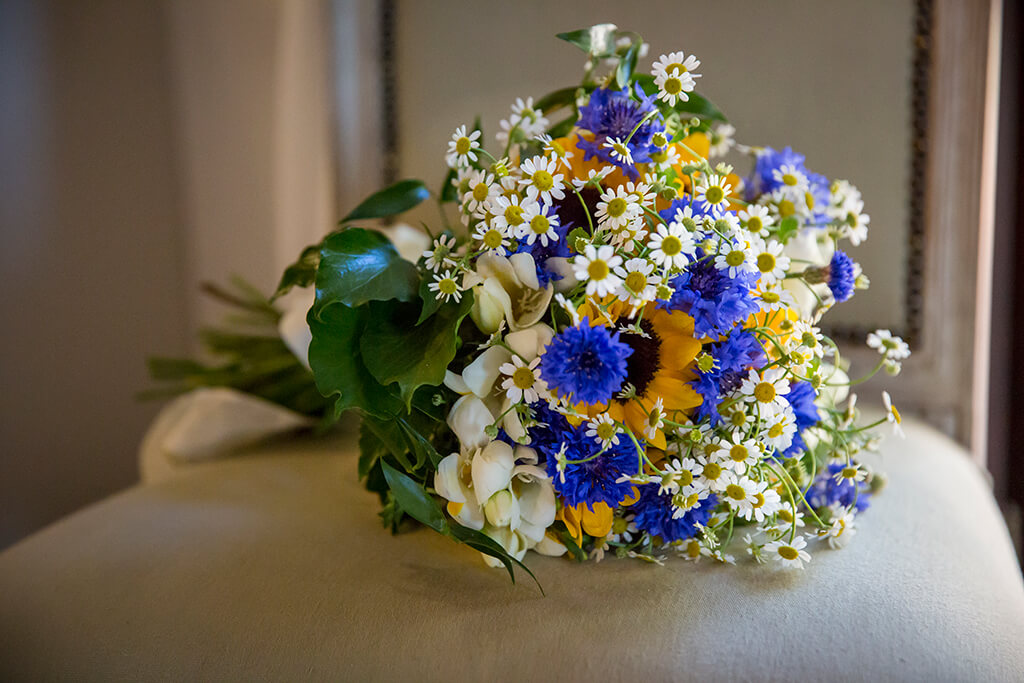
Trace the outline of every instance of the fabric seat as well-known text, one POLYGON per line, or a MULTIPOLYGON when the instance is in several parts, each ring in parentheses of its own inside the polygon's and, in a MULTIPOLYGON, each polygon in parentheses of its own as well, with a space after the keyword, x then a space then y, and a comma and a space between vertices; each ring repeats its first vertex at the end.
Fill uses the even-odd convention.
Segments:
POLYGON ((393 537, 378 523, 376 498, 359 488, 351 437, 332 443, 293 440, 255 450, 243 456, 198 465, 160 484, 136 487, 73 515, 0 554, 0 678, 7 680, 563 680, 1024 680, 1024 586, 1009 538, 984 479, 957 446, 920 424, 906 424, 907 440, 887 438, 880 467, 890 475, 890 486, 860 520, 859 533, 846 550, 818 552, 803 573, 755 567, 745 558, 734 568, 673 558, 663 567, 612 558, 593 565, 528 554, 527 561, 546 591, 546 598, 523 572, 514 586, 503 571, 487 569, 476 554, 424 529, 393 537))

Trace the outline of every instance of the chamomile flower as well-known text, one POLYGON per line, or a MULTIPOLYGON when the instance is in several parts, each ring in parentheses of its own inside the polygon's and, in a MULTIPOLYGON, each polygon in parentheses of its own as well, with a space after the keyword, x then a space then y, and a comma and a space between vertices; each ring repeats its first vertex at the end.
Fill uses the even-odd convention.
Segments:
POLYGON ((696 197, 707 205, 716 216, 721 215, 727 208, 729 194, 732 189, 731 185, 727 183, 725 177, 717 174, 701 175, 697 183, 697 192, 696 197))
POLYGON ((736 131, 735 127, 727 123, 719 123, 711 131, 710 135, 709 158, 717 158, 725 156, 735 144, 733 137, 736 131))
POLYGON ((714 267, 719 270, 726 271, 729 277, 735 279, 741 274, 758 272, 755 262, 755 255, 749 244, 743 243, 734 243, 730 245, 726 245, 715 255, 714 267))
POLYGON ((549 205, 555 200, 564 199, 563 182, 564 174, 557 172, 557 164, 555 160, 540 156, 523 161, 520 167, 523 177, 519 182, 520 186, 525 189, 528 196, 549 205))
MULTIPOLYGON (((794 512, 794 508, 788 503, 781 505, 777 511, 776 523, 774 529, 777 534, 788 534, 793 527, 800 528, 805 527, 804 515, 800 512, 794 512)), ((775 489, 767 489, 766 491, 771 491, 775 489)))
POLYGON ((634 197, 637 204, 641 206, 653 204, 657 195, 652 186, 649 176, 644 176, 641 180, 636 182, 630 181, 625 184, 625 188, 626 194, 634 197))
POLYGON ((439 273, 435 273, 433 282, 428 285, 428 289, 433 292, 438 299, 446 302, 453 299, 457 302, 461 300, 462 290, 461 277, 457 274, 453 275, 450 270, 446 270, 443 274, 439 273))
POLYGON ((500 186, 495 181, 493 174, 480 170, 472 170, 467 179, 467 191, 462 197, 462 203, 465 211, 469 213, 476 212, 481 205, 500 194, 500 186))
POLYGON ((539 375, 538 367, 541 361, 541 357, 535 358, 527 365, 519 355, 513 355, 511 361, 500 366, 499 371, 508 377, 500 384, 508 398, 515 403, 524 402, 529 404, 537 401, 542 394, 546 393, 544 382, 539 375))
POLYGON ((466 126, 462 125, 456 129, 449 143, 446 161, 449 167, 467 166, 477 161, 478 157, 475 150, 480 148, 479 140, 481 133, 477 130, 467 133, 466 126))
POLYGON ((787 405, 784 409, 769 417, 765 420, 759 438, 769 447, 779 452, 783 452, 791 446, 796 430, 795 415, 791 407, 787 405))
POLYGON ((523 214, 536 202, 528 197, 522 198, 515 194, 507 195, 502 194, 496 197, 488 203, 489 210, 493 215, 491 225, 500 229, 504 229, 512 233, 516 233, 526 221, 523 214))
POLYGON ((676 146, 671 145, 650 153, 651 160, 654 162, 654 168, 657 172, 661 173, 665 172, 674 167, 682 164, 682 158, 676 146))
POLYGON ((768 236, 769 230, 774 224, 774 220, 765 206, 753 204, 747 207, 739 212, 739 217, 742 227, 751 235, 758 236, 763 238, 768 236))
POLYGON ((772 176, 774 180, 784 186, 794 188, 801 191, 806 191, 809 187, 809 182, 807 177, 803 171, 799 170, 796 166, 789 164, 784 164, 779 167, 772 170, 772 176))
POLYGON ((764 546, 764 553, 776 560, 784 567, 802 569, 805 562, 810 562, 811 558, 810 554, 805 551, 806 541, 802 536, 795 536, 792 541, 782 540, 772 541, 764 546))
POLYGON ((600 227, 614 231, 628 226, 638 218, 642 210, 635 197, 621 186, 617 188, 609 188, 602 193, 596 209, 596 218, 600 227))
POLYGON ((600 187, 600 184, 607 175, 612 172, 614 167, 605 166, 599 169, 590 169, 586 178, 572 178, 571 183, 576 190, 580 191, 587 187, 600 187))
POLYGON ((543 205, 533 202, 526 206, 522 215, 522 222, 517 229, 516 236, 530 246, 536 241, 540 241, 541 245, 545 247, 551 242, 558 241, 558 234, 556 228, 559 224, 558 214, 543 205))
POLYGON ((790 343, 793 348, 797 348, 801 346, 817 357, 824 357, 825 353, 825 349, 824 338, 819 328, 803 320, 798 320, 793 323, 793 327, 790 339, 790 343))
POLYGON ((686 72, 680 73, 673 69, 672 73, 662 72, 655 76, 654 82, 658 89, 657 99, 663 100, 670 106, 675 106, 677 101, 686 102, 689 98, 687 93, 693 91, 695 87, 695 81, 692 75, 686 72))
POLYGON ((908 358, 911 354, 909 346, 902 338, 893 335, 889 329, 878 329, 867 336, 867 345, 871 348, 875 349, 885 358, 891 360, 902 360, 908 358))
POLYGON ((757 244, 754 250, 754 262, 760 275, 760 282, 764 285, 770 285, 782 280, 785 276, 790 265, 790 257, 783 255, 783 244, 773 240, 767 243, 757 244))
POLYGON ((750 370, 747 377, 743 378, 739 391, 744 396, 752 403, 758 405, 761 415, 773 415, 780 410, 784 409, 788 404, 784 396, 790 392, 790 386, 783 369, 779 368, 771 368, 764 371, 760 376, 755 368, 750 370))
POLYGON ((425 266, 431 271, 435 272, 446 266, 453 266, 454 262, 451 258, 456 242, 453 236, 442 235, 436 238, 433 245, 433 249, 424 251, 422 255, 425 259, 425 266))
POLYGON ((789 291, 784 289, 776 283, 763 287, 761 292, 758 297, 760 305, 762 311, 772 311, 783 310, 795 307, 796 303, 794 297, 789 291))
POLYGON ((473 237, 480 242, 481 251, 497 253, 503 255, 510 244, 508 236, 503 229, 491 226, 481 222, 478 226, 473 237))
POLYGON ((855 520, 855 513, 853 509, 834 504, 830 509, 832 513, 831 521, 828 527, 819 531, 819 537, 826 537, 830 548, 837 549, 847 546, 856 533, 855 520))
POLYGON ((735 476, 717 452, 713 454, 699 455, 697 459, 700 467, 699 472, 694 481, 694 487, 713 492, 721 492, 734 480, 735 476))
POLYGON ((584 254, 577 255, 573 261, 574 274, 578 280, 587 282, 586 295, 602 297, 614 294, 621 284, 621 279, 614 273, 614 269, 622 263, 622 257, 615 253, 614 248, 608 244, 597 247, 591 243, 585 246, 584 254))
POLYGON ((760 458, 761 452, 755 440, 744 438, 743 431, 737 431, 733 433, 731 441, 722 440, 722 445, 727 455, 724 465, 730 469, 738 475, 743 475, 751 465, 755 464, 760 458))
POLYGON ((653 441, 664 426, 665 415, 663 398, 659 396, 651 410, 648 413, 647 421, 645 426, 644 435, 649 441, 653 441))
POLYGON ((667 225, 659 224, 656 229, 650 236, 647 245, 651 250, 650 257, 654 262, 666 270, 683 270, 695 254, 697 248, 692 234, 684 227, 683 223, 673 221, 667 225))
POLYGON ((618 298, 637 309, 654 300, 657 292, 657 287, 661 282, 661 277, 654 273, 654 264, 643 258, 633 258, 615 268, 615 274, 621 278, 622 282, 617 293, 618 298))
POLYGON ((570 159, 572 159, 574 155, 572 151, 566 149, 562 144, 555 140, 548 133, 543 133, 533 138, 542 145, 542 153, 550 159, 554 161, 559 165, 564 165, 567 169, 571 167, 570 159))
POLYGON ((615 137, 610 137, 603 143, 602 147, 608 151, 613 161, 618 161, 625 165, 630 166, 634 164, 632 153, 628 145, 619 138, 615 137))
POLYGON ((747 510, 752 508, 756 496, 760 491, 761 485, 746 476, 739 476, 732 483, 728 484, 721 495, 721 499, 740 514, 747 510))
POLYGON ((585 433, 587 437, 593 438, 602 448, 607 448, 613 445, 618 445, 621 431, 617 423, 606 413, 602 413, 588 422, 587 429, 585 433))
POLYGON ((749 507, 744 508, 739 514, 746 520, 753 520, 760 524, 773 515, 779 512, 782 506, 780 494, 775 489, 767 487, 766 482, 760 484, 760 490, 754 495, 749 507))
POLYGON ((694 479, 694 472, 700 469, 697 461, 688 457, 675 458, 665 465, 659 485, 659 494, 667 493, 674 495, 680 492, 688 495, 694 491, 693 483, 694 479))
POLYGON ((901 428, 902 418, 898 410, 892 403, 891 398, 887 391, 882 392, 883 403, 886 413, 886 421, 893 425, 893 433, 902 437, 904 435, 901 428))
POLYGON ((655 62, 652 67, 652 75, 656 78, 663 75, 680 74, 684 74, 689 75, 693 80, 702 76, 694 71, 699 67, 701 62, 693 55, 686 56, 683 51, 679 51, 661 55, 655 62))

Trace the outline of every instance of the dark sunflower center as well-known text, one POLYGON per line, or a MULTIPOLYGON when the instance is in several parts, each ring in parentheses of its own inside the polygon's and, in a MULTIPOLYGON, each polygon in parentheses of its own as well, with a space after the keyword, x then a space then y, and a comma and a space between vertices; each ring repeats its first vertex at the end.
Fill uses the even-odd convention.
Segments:
POLYGON ((639 327, 649 336, 629 333, 620 334, 619 340, 628 345, 633 351, 626 360, 627 367, 626 382, 635 387, 637 396, 644 396, 650 384, 654 378, 660 366, 660 355, 661 341, 649 320, 642 320, 639 327))

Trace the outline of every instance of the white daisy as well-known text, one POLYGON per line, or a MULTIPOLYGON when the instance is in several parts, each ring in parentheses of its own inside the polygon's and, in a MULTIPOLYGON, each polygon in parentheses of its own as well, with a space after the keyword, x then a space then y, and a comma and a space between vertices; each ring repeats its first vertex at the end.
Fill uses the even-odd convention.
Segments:
POLYGON ((867 338, 867 344, 870 348, 874 348, 883 356, 887 359, 896 360, 902 360, 908 358, 911 354, 909 346, 902 338, 893 335, 889 329, 879 329, 874 332, 870 333, 867 338))
POLYGON ((727 485, 721 497, 732 509, 736 510, 738 514, 742 514, 746 511, 751 509, 755 501, 755 497, 760 491, 761 485, 746 476, 739 476, 736 480, 727 485))
POLYGON ((493 174, 480 170, 474 170, 467 177, 467 190, 462 197, 463 210, 472 214, 484 203, 500 194, 500 187, 495 181, 493 174))
POLYGON ((664 424, 665 415, 663 402, 663 398, 659 396, 651 410, 649 411, 647 421, 644 432, 645 437, 650 441, 654 440, 664 424))
POLYGON ((599 187, 605 176, 606 176, 614 170, 614 167, 605 166, 599 169, 590 169, 586 178, 572 178, 571 183, 576 190, 582 190, 586 187, 599 187))
POLYGON ((764 547, 765 554, 772 557, 784 567, 802 569, 805 562, 810 562, 811 558, 810 554, 805 551, 806 542, 803 536, 797 536, 790 542, 782 539, 768 543, 764 547))
POLYGON ((762 237, 767 237, 769 233, 768 229, 774 225, 774 220, 765 206, 755 205, 750 205, 739 212, 739 217, 742 225, 748 233, 762 237))
POLYGON ((729 194, 732 189, 731 185, 727 183, 725 177, 717 174, 701 175, 697 182, 697 198, 706 203, 716 216, 720 215, 726 210, 729 194))
POLYGON ((819 537, 826 537, 831 549, 839 549, 847 546, 856 532, 854 510, 835 504, 829 508, 832 514, 830 525, 818 532, 819 537))
POLYGON ((499 371, 508 377, 502 382, 501 387, 512 402, 517 403, 521 402, 530 403, 536 402, 542 394, 546 393, 546 385, 539 375, 538 366, 541 360, 539 356, 527 365, 519 355, 513 355, 511 361, 500 366, 499 371))
POLYGON ((438 299, 442 301, 448 301, 453 298, 456 302, 461 301, 462 291, 462 284, 458 275, 453 275, 451 271, 447 270, 443 274, 435 273, 433 282, 428 285, 428 289, 433 292, 438 299))
POLYGON ((748 398, 751 403, 755 403, 759 406, 761 415, 773 415, 787 406, 789 402, 783 397, 790 392, 790 386, 788 381, 785 377, 785 371, 781 368, 769 368, 759 375, 756 369, 749 370, 748 376, 743 379, 739 390, 740 394, 748 398))
POLYGON ((479 138, 481 134, 479 130, 475 130, 467 134, 466 125, 458 127, 449 142, 446 160, 449 167, 466 166, 477 161, 478 157, 475 150, 480 148, 479 138))
POLYGON ((570 160, 574 155, 572 151, 568 150, 560 143, 555 140, 545 132, 535 137, 535 140, 541 144, 542 148, 542 153, 566 168, 571 168, 570 160))
POLYGON ((718 123, 712 130, 710 135, 709 158, 717 158, 725 156, 735 144, 733 137, 736 131, 735 127, 727 123, 718 123))
POLYGON ((563 174, 557 172, 557 161, 540 156, 523 161, 520 167, 523 177, 519 182, 520 186, 525 188, 528 196, 538 200, 549 206, 555 199, 562 200, 565 196, 563 189, 563 174))
POLYGON ((661 282, 661 277, 653 273, 654 264, 644 258, 634 258, 615 268, 615 274, 623 280, 617 293, 618 298, 632 306, 638 308, 655 299, 657 287, 661 282))
POLYGON ((893 424, 893 433, 903 437, 904 435, 901 428, 902 418, 898 410, 892 403, 891 398, 887 391, 882 392, 883 403, 886 413, 886 421, 893 424))
POLYGON ((621 186, 616 188, 609 188, 602 193, 596 209, 596 216, 599 226, 614 231, 627 226, 639 217, 642 211, 634 196, 621 186))
POLYGON ((667 225, 659 224, 656 229, 650 236, 647 246, 651 249, 650 259, 666 270, 683 269, 695 254, 697 248, 692 234, 684 227, 683 223, 673 221, 667 225))
POLYGON ((728 484, 734 482, 734 475, 717 453, 713 455, 704 454, 697 458, 700 467, 698 475, 694 481, 694 487, 715 492, 722 492, 728 484))
POLYGON ((499 195, 488 203, 489 210, 493 217, 491 221, 492 226, 514 233, 520 230, 525 221, 524 212, 537 202, 529 197, 522 198, 515 194, 511 195, 499 195))
POLYGON ((622 257, 615 253, 613 247, 609 245, 604 245, 597 247, 589 243, 585 248, 584 254, 576 256, 573 262, 573 268, 577 280, 587 282, 586 295, 602 297, 612 294, 621 284, 620 278, 614 274, 614 268, 622 263, 622 257))
POLYGON ((694 472, 699 469, 699 465, 694 459, 687 457, 675 458, 665 465, 659 486, 659 494, 668 493, 673 495, 682 491, 689 495, 693 490, 694 472))
POLYGON ((662 75, 677 74, 686 74, 694 79, 702 76, 694 72, 702 63, 693 55, 686 56, 682 51, 678 51, 667 54, 663 54, 655 62, 652 67, 652 76, 657 77, 662 75))
POLYGON ((693 91, 695 87, 695 79, 690 73, 674 71, 670 73, 663 72, 655 76, 654 82, 658 89, 657 99, 663 100, 670 106, 675 106, 677 101, 686 102, 689 98, 687 93, 693 91))
POLYGON ((751 465, 757 463, 761 456, 761 452, 756 441, 752 439, 746 439, 743 432, 737 431, 732 434, 732 441, 722 441, 722 445, 728 456, 724 462, 725 466, 729 468, 738 475, 743 475, 751 465))
POLYGON ((758 298, 762 311, 768 311, 783 310, 789 308, 795 307, 796 303, 792 294, 777 284, 773 284, 763 288, 758 298))
POLYGON ((773 169, 772 174, 773 180, 783 185, 803 191, 808 191, 809 185, 808 176, 794 166, 789 164, 783 164, 779 168, 773 169))
POLYGON ((503 229, 491 226, 483 223, 479 224, 473 237, 480 242, 482 251, 498 253, 503 255, 505 251, 510 245, 508 236, 503 229))
POLYGON ((784 409, 769 417, 765 420, 759 437, 768 446, 781 453, 791 446, 796 430, 795 415, 791 406, 787 405, 784 409))
POLYGON ((606 413, 602 413, 588 422, 585 434, 586 436, 594 439, 603 448, 607 448, 613 445, 618 445, 621 431, 616 422, 606 413))
POLYGON ((424 251, 422 255, 425 259, 425 266, 430 270, 435 272, 445 266, 453 266, 454 262, 450 257, 454 250, 456 242, 454 237, 442 235, 436 238, 433 245, 433 249, 424 251))
POLYGON ((790 265, 790 257, 782 254, 784 246, 779 242, 772 240, 765 244, 756 245, 754 260, 757 270, 760 274, 760 282, 764 285, 771 285, 782 280, 785 276, 790 265))
POLYGON ((742 511, 741 515, 744 519, 753 520, 759 523, 779 512, 781 508, 781 498, 779 494, 775 489, 767 487, 767 483, 762 482, 763 486, 754 496, 750 506, 742 511))
POLYGON ((558 234, 555 229, 559 224, 558 214, 554 213, 547 213, 547 208, 533 201, 526 206, 522 216, 523 221, 517 229, 516 236, 530 245, 539 240, 544 247, 550 243, 558 240, 558 234))
POLYGON ((747 243, 734 243, 730 245, 726 245, 715 255, 714 266, 719 270, 727 271, 730 278, 736 278, 742 273, 757 273, 757 268, 753 251, 747 243))
POLYGON ((626 165, 633 165, 632 153, 627 144, 623 142, 620 138, 614 137, 608 137, 601 147, 608 150, 613 161, 617 160, 626 165))

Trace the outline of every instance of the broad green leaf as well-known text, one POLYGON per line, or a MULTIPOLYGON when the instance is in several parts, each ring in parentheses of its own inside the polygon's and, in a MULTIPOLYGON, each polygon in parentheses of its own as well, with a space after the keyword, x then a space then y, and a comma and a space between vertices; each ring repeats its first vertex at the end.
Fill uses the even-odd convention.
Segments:
POLYGON ((556 37, 572 44, 591 55, 598 56, 609 56, 615 52, 615 36, 617 28, 614 24, 607 23, 595 25, 587 28, 557 34, 556 37))
POLYGON ((340 222, 344 224, 356 220, 388 217, 400 214, 414 207, 429 197, 430 193, 422 181, 409 179, 400 181, 391 186, 372 195, 360 204, 340 222))
POLYGON ((398 418, 397 423, 402 431, 411 449, 415 456, 418 465, 428 460, 435 469, 443 457, 440 454, 429 440, 405 418, 398 418))
POLYGON ((419 276, 414 265, 402 259, 388 239, 380 232, 359 228, 349 228, 331 235, 322 243, 320 251, 320 264, 316 274, 316 304, 313 310, 319 310, 333 303, 341 303, 351 307, 359 307, 369 301, 397 299, 403 301, 409 301, 416 297, 419 285, 419 276))
POLYGON ((405 433, 399 424, 402 418, 398 417, 385 420, 380 420, 367 415, 363 419, 363 423, 377 438, 384 449, 393 456, 406 471, 413 472, 417 471, 427 460, 426 454, 415 462, 409 459, 411 449, 405 433))
POLYGON ((547 114, 563 107, 573 105, 576 99, 576 94, 580 87, 578 86, 573 86, 554 91, 540 98, 535 104, 535 108, 541 110, 542 113, 547 114))
POLYGON ((616 80, 620 88, 625 88, 627 87, 635 69, 637 62, 640 43, 634 42, 620 59, 616 72, 616 80))
POLYGON ((317 313, 312 308, 306 319, 313 334, 309 349, 309 360, 319 392, 329 398, 334 397, 336 413, 352 408, 360 408, 372 415, 386 418, 401 412, 402 402, 391 388, 381 385, 365 367, 360 351, 359 339, 365 328, 365 309, 355 309, 339 304, 330 304, 317 313))
POLYGON ((439 505, 425 490, 422 485, 390 465, 384 460, 380 460, 381 466, 385 477, 395 499, 404 512, 425 525, 441 533, 447 533, 448 523, 439 505))
POLYGON ((437 386, 442 384, 446 369, 455 356, 459 340, 458 331, 462 321, 470 311, 473 301, 472 292, 465 292, 460 303, 451 303, 441 306, 436 313, 417 327, 414 323, 420 310, 420 306, 392 301, 384 302, 371 302, 368 309, 366 328, 360 339, 360 349, 366 366, 379 383, 385 386, 397 381, 407 409, 411 404, 413 394, 417 388, 424 385, 437 386))
POLYGON ((359 442, 360 455, 358 461, 358 476, 360 480, 365 480, 374 464, 388 451, 384 444, 367 422, 372 417, 364 415, 360 423, 359 436, 359 442))
POLYGON ((431 278, 425 277, 420 281, 419 291, 419 295, 422 301, 422 307, 420 315, 416 323, 417 326, 434 314, 441 307, 441 302, 437 297, 435 293, 429 289, 431 278))
POLYGON ((543 588, 531 570, 524 564, 512 556, 496 541, 480 531, 465 527, 453 522, 448 525, 447 535, 461 543, 468 545, 474 549, 497 559, 504 565, 513 583, 515 583, 515 578, 513 565, 517 565, 527 573, 534 581, 544 595, 543 588))
POLYGON ((798 232, 799 226, 798 220, 792 216, 788 216, 782 220, 778 229, 777 234, 779 241, 785 243, 798 232))
POLYGON ((321 244, 307 246, 300 255, 296 262, 288 266, 283 273, 272 299, 276 299, 284 295, 294 287, 307 287, 313 283, 315 279, 317 268, 320 262, 320 252, 321 244))

